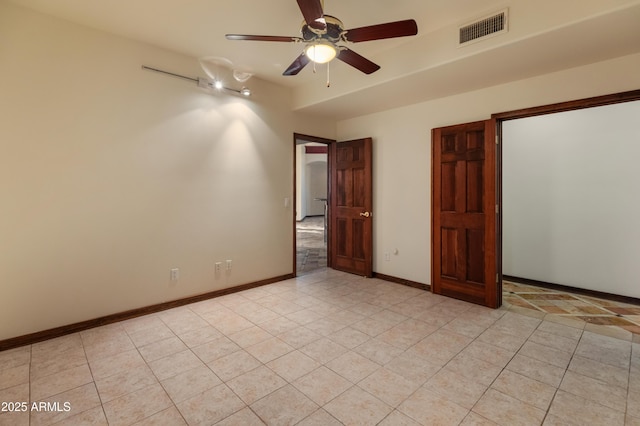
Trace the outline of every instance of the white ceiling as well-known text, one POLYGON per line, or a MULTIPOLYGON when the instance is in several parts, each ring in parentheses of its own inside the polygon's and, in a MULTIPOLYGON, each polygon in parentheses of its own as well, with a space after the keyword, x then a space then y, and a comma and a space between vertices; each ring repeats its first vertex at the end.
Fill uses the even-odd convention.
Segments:
POLYGON ((633 53, 640 52, 640 0, 439 0, 325 0, 325 12, 342 20, 346 29, 411 18, 418 22, 418 36, 353 44, 350 48, 382 66, 381 70, 368 76, 338 61, 331 63, 331 88, 325 87, 324 67, 315 75, 310 64, 297 76, 281 76, 282 72, 301 53, 301 45, 292 43, 229 41, 223 36, 227 33, 298 36, 302 22, 302 16, 295 0, 10 0, 14 3, 81 24, 178 52, 197 58, 212 56, 226 59, 237 69, 254 73, 256 77, 294 88, 294 109, 334 117, 350 117, 499 83, 633 53), (456 43, 458 26, 506 7, 510 10, 509 33, 460 49, 456 43))

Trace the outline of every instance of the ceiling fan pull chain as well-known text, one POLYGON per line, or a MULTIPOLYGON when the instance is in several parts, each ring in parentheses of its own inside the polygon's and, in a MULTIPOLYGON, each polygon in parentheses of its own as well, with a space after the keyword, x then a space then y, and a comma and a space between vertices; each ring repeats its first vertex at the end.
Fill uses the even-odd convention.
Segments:
MULTIPOLYGON (((316 71, 316 63, 315 61, 311 61, 313 62, 313 72, 315 75, 316 71)), ((313 44, 314 56, 315 58, 315 52, 316 46, 314 45, 313 44)))
POLYGON ((327 87, 330 87, 330 62, 328 62, 327 65, 327 87))

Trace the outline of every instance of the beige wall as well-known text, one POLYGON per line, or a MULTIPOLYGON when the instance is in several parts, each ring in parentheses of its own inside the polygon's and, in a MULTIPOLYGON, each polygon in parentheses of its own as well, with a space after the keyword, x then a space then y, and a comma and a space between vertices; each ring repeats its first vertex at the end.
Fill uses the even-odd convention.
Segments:
POLYGON ((338 122, 337 136, 340 141, 372 136, 374 146, 374 270, 380 273, 430 284, 430 166, 430 133, 432 128, 491 118, 491 114, 523 108, 631 90, 640 89, 640 55, 633 55, 506 84, 348 120, 338 122), (390 261, 385 261, 384 253, 390 253, 390 261))
POLYGON ((196 60, 42 15, 2 2, 0 6, 0 273, 0 340, 141 307, 293 272, 292 206, 285 207, 284 199, 293 195, 293 132, 334 137, 335 123, 292 114, 289 90, 254 79, 248 81, 255 94, 250 99, 205 93, 191 82, 140 69, 143 64, 190 76, 204 76, 196 60), (215 261, 234 260, 231 273, 214 276, 215 261), (170 282, 170 268, 180 268, 179 282, 170 282))

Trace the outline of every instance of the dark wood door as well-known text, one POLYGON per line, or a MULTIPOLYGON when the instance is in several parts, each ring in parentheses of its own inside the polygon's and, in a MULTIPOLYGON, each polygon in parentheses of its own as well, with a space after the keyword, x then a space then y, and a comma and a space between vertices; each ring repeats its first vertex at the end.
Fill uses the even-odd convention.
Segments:
POLYGON ((432 292, 495 308, 499 307, 502 301, 501 280, 499 268, 498 218, 496 161, 497 152, 495 120, 484 121, 434 129, 432 136, 432 292))
POLYGON ((329 208, 330 224, 330 266, 335 269, 368 277, 372 277, 372 258, 373 254, 372 225, 373 218, 372 207, 372 138, 334 143, 330 145, 330 204, 329 208))

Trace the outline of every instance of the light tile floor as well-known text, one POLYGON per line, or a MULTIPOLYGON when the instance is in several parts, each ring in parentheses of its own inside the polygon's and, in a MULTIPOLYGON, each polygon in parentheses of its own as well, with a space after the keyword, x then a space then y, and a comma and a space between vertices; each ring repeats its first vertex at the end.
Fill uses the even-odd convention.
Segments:
POLYGON ((27 402, 27 411, 0 413, 0 425, 243 425, 496 425, 640 425, 640 345, 623 334, 606 335, 612 329, 598 325, 588 330, 584 322, 536 312, 515 306, 492 310, 393 283, 358 277, 326 269, 309 275, 7 351, 0 352, 0 401, 5 411, 20 408, 16 403, 27 402))

